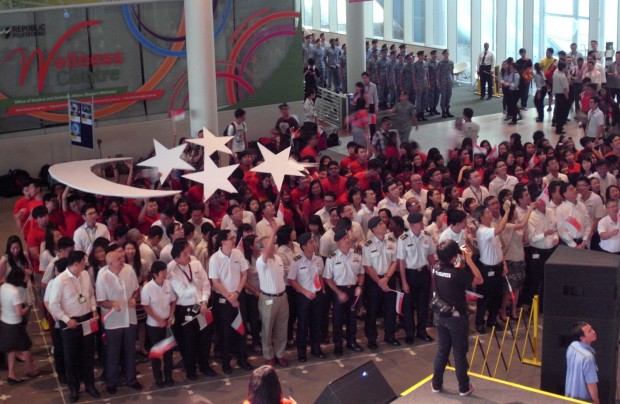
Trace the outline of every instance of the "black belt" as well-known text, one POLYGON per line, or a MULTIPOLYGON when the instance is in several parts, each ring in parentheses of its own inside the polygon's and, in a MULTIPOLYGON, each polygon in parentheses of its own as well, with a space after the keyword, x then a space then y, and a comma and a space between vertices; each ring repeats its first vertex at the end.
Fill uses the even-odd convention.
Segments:
POLYGON ((487 265, 483 263, 482 264, 485 268, 492 269, 501 268, 502 266, 501 262, 500 264, 492 265, 487 265))
POLYGON ((583 243, 584 239, 583 241, 583 238, 576 238, 572 240, 578 245, 582 243, 583 243))
POLYGON ((355 285, 337 285, 338 288, 344 288, 349 289, 354 288, 357 286, 355 285))
POLYGON ((90 319, 93 317, 92 313, 89 313, 84 315, 75 317, 71 317, 71 319, 73 319, 77 322, 79 323, 90 319))
POLYGON ((378 275, 378 278, 381 279, 388 277, 387 276, 387 274, 383 275, 378 275))
POLYGON ((424 270, 428 270, 429 268, 428 266, 424 266, 422 267, 417 269, 413 268, 405 268, 408 270, 416 271, 420 272, 424 270))
POLYGON ((285 293, 286 292, 282 292, 277 294, 273 294, 267 293, 261 290, 261 292, 262 294, 267 296, 270 297, 279 297, 284 295, 285 293))

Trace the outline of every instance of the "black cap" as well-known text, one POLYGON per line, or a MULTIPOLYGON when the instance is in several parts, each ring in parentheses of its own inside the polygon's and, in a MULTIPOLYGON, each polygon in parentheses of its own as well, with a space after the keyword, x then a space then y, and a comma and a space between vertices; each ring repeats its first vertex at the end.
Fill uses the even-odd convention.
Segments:
POLYGON ((436 51, 435 49, 431 51, 430 54, 432 55, 437 53, 437 49, 436 51))
POLYGON ((312 236, 313 235, 309 232, 308 232, 301 234, 297 239, 298 244, 303 247, 305 245, 311 240, 312 236))
POLYGON ((283 103, 278 106, 278 107, 280 110, 285 108, 289 108, 288 104, 287 103, 283 103))
POLYGON ((448 49, 444 49, 442 52, 442 54, 450 53, 449 52, 449 50, 448 49))
POLYGON ((373 229, 378 225, 380 224, 382 220, 380 217, 376 216, 373 216, 368 222, 368 229, 372 230, 373 229))
POLYGON ((418 223, 423 221, 423 215, 420 213, 410 213, 407 218, 408 223, 413 224, 418 223))
POLYGON ((401 49, 405 49, 406 47, 406 45, 404 44, 400 44, 399 47, 401 49))
POLYGON ((341 240, 346 236, 348 235, 348 231, 346 229, 342 228, 339 229, 335 231, 334 240, 335 241, 337 242, 341 240))
POLYGON ((425 52, 422 50, 419 51, 415 54, 418 56, 424 55, 425 52))

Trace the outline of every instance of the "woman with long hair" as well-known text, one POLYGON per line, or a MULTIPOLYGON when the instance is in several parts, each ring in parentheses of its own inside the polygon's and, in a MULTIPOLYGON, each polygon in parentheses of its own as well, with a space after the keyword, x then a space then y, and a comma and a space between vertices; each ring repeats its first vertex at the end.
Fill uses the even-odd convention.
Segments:
POLYGON ((46 268, 52 260, 56 257, 58 249, 57 244, 58 240, 63 236, 59 229, 55 224, 50 223, 46 228, 45 240, 42 244, 40 249, 41 253, 39 259, 39 272, 44 273, 46 268))
POLYGON ((285 398, 283 395, 282 388, 276 372, 274 368, 268 365, 263 365, 252 372, 248 387, 248 398, 242 404, 296 404, 295 400, 289 397, 285 398))
POLYGON ((262 220, 262 216, 259 210, 259 202, 257 198, 256 197, 252 197, 248 199, 247 199, 244 204, 244 209, 254 214, 255 219, 256 223, 262 220))
POLYGON ((425 232, 429 234, 436 245, 438 245, 439 237, 443 231, 447 229, 447 219, 446 210, 442 208, 434 208, 432 212, 429 223, 430 224, 424 228, 425 232))
POLYGON ((25 256, 21 239, 16 235, 11 235, 7 240, 5 253, 0 260, 0 282, 4 281, 11 271, 17 269, 21 269, 29 276, 32 272, 29 262, 25 256))
POLYGON ((246 318, 249 324, 250 334, 252 337, 252 346, 255 353, 260 353, 262 349, 262 345, 260 333, 261 329, 260 313, 258 307, 258 301, 260 294, 260 287, 257 269, 256 268, 256 261, 261 254, 257 241, 257 237, 254 233, 243 237, 242 242, 242 251, 249 266, 247 272, 247 279, 244 286, 245 302, 246 318))
POLYGON ((423 214, 426 223, 430 224, 433 211, 436 209, 442 209, 442 194, 440 190, 436 189, 429 189, 427 193, 426 209, 423 214))
POLYGON ((310 190, 308 196, 304 201, 302 205, 302 214, 304 217, 308 217, 316 212, 321 209, 324 205, 323 199, 324 197, 323 189, 319 180, 314 180, 309 184, 310 190))
POLYGON ((316 242, 317 248, 320 244, 320 240, 325 231, 321 218, 317 215, 311 215, 308 219, 308 229, 312 236, 312 239, 316 242))
POLYGON ((282 189, 281 192, 280 205, 278 209, 278 217, 281 213, 281 217, 285 224, 291 226, 296 230, 294 231, 303 232, 305 228, 305 222, 301 213, 297 205, 292 201, 290 191, 287 189, 282 189))

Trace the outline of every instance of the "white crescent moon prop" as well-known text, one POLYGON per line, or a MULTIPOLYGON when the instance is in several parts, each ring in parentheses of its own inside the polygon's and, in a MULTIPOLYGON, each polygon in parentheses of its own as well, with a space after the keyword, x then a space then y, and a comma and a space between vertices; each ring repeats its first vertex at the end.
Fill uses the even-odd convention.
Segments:
POLYGON ((98 176, 92 170, 92 166, 127 160, 131 160, 131 157, 114 158, 85 160, 68 162, 54 165, 49 168, 49 174, 58 181, 80 191, 106 196, 113 196, 127 198, 152 198, 171 196, 179 193, 181 191, 170 191, 143 189, 115 183, 98 176))

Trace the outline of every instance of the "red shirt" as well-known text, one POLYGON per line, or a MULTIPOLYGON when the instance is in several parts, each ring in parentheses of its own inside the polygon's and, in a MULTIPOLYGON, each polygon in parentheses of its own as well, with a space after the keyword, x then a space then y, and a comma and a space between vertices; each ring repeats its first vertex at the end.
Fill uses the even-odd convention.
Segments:
POLYGON ((65 227, 65 231, 64 235, 72 238, 74 233, 76 229, 84 223, 82 216, 70 210, 63 211, 65 227))
POLYGON ((23 228, 29 216, 30 212, 28 209, 28 205, 29 199, 26 198, 22 196, 16 201, 14 206, 13 213, 14 215, 18 213, 21 209, 25 209, 25 211, 20 221, 20 227, 23 228))
POLYGON ((343 158, 340 163, 340 168, 344 168, 347 167, 353 162, 357 160, 357 156, 352 157, 348 156, 347 156, 343 158))
POLYGON ((360 160, 356 160, 349 165, 349 168, 354 175, 360 172, 362 172, 366 170, 368 166, 368 162, 363 163, 363 164, 358 161, 360 160))
POLYGON ((319 154, 318 153, 315 149, 315 148, 308 146, 307 146, 303 148, 300 154, 300 157, 303 158, 309 156, 311 156, 315 158, 316 159, 318 159, 319 154))
POLYGON ((191 205, 192 204, 198 204, 202 202, 203 201, 204 193, 202 184, 196 184, 189 188, 187 192, 187 198, 191 205))
POLYGON ((160 216, 158 212, 155 216, 150 216, 146 214, 144 216, 144 221, 142 224, 138 224, 137 228, 141 231, 142 234, 148 234, 149 230, 153 223, 160 219, 160 216))
MULTIPOLYGON (((366 171, 362 171, 354 175, 354 178, 358 179, 359 183, 358 184, 358 188, 362 189, 366 189, 368 188, 370 184, 370 180, 373 179, 373 178, 368 178, 366 175, 366 171)), ((380 177, 376 176, 375 178, 377 179, 380 177)))
POLYGON ((136 227, 138 223, 138 219, 141 209, 136 203, 134 199, 126 199, 123 204, 119 205, 119 210, 122 217, 128 227, 136 227))
POLYGON ((316 199, 312 200, 308 198, 303 202, 302 211, 302 215, 306 218, 310 217, 309 216, 314 214, 324 206, 324 203, 322 199, 316 199))
MULTIPOLYGON (((27 239, 27 248, 35 248, 40 249, 41 243, 45 242, 45 231, 38 226, 37 226, 35 222, 30 230, 27 239)), ((35 258, 31 256, 33 268, 38 272, 39 268, 39 264, 38 260, 34 259, 35 258)))
POLYGON ((337 180, 333 181, 330 177, 326 177, 326 178, 320 181, 324 193, 330 191, 334 192, 337 196, 342 193, 346 192, 345 183, 346 185, 346 177, 338 176, 337 180))
POLYGON ((294 203, 301 208, 302 205, 304 201, 305 201, 309 194, 310 186, 305 189, 301 189, 300 187, 295 187, 291 192, 291 198, 294 203))

